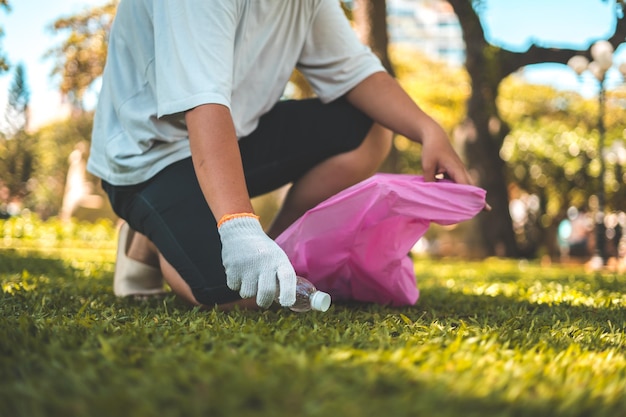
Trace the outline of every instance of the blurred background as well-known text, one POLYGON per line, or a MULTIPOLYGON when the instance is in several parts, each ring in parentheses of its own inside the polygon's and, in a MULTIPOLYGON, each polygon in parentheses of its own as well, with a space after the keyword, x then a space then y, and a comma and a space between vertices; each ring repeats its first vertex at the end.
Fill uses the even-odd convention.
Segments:
MULTIPOLYGON (((414 256, 454 256, 476 259, 490 256, 537 259, 547 262, 575 262, 595 267, 626 268, 626 240, 622 234, 626 221, 626 69, 624 3, 616 0, 472 0, 356 0, 340 2, 362 41, 370 46, 420 106, 444 126, 459 154, 463 157, 477 185, 487 190, 492 211, 479 214, 473 221, 450 227, 433 227, 414 247, 414 256)), ((13 219, 28 215, 49 222, 81 222, 116 221, 97 180, 85 171, 94 109, 99 89, 99 80, 106 58, 107 37, 118 2, 91 0, 0 0, 0 107, 5 110, 0 118, 0 218, 13 219)), ((420 174, 420 147, 397 135, 391 155, 382 169, 387 172, 420 174)), ((269 222, 285 191, 281 190, 253 201, 264 222, 269 222)), ((311 89, 296 71, 285 91, 285 99, 312 96, 311 89)))

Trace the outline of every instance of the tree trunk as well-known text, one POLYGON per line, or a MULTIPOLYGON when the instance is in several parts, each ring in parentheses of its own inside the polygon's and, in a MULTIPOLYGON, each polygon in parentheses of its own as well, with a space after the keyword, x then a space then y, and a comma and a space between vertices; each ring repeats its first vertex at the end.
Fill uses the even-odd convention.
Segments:
MULTIPOLYGON (((485 97, 480 94, 475 94, 469 99, 466 125, 471 126, 468 130, 471 134, 465 137, 464 147, 467 166, 478 185, 487 191, 487 200, 493 209, 489 212, 482 212, 477 217, 479 239, 485 255, 510 256, 514 257, 518 255, 518 250, 514 234, 512 221, 509 210, 509 200, 506 176, 506 165, 499 155, 499 150, 508 128, 497 115, 486 109, 495 104, 495 100, 489 97, 485 97)), ((490 96, 492 92, 490 88, 479 83, 473 83, 474 88, 484 89, 483 94, 490 96)))
POLYGON ((387 9, 386 0, 354 0, 353 17, 356 27, 356 32, 360 39, 364 44, 369 45, 372 50, 379 58, 384 66, 391 75, 395 76, 391 62, 388 53, 388 46, 389 42, 387 28, 387 9))
MULTIPOLYGON (((387 17, 386 0, 354 0, 353 17, 356 27, 356 32, 360 39, 364 44, 369 45, 372 50, 379 58, 381 62, 390 75, 395 76, 395 72, 388 53, 388 49, 389 41, 387 29, 387 17)), ((393 145, 389 155, 381 167, 379 171, 388 172, 398 172, 399 156, 399 150, 393 145)))
POLYGON ((472 92, 467 105, 467 118, 461 131, 467 165, 478 185, 487 191, 487 200, 492 207, 491 212, 483 212, 477 216, 478 237, 485 255, 509 256, 514 257, 519 255, 509 211, 509 200, 506 176, 506 167, 498 152, 509 130, 508 126, 500 119, 496 104, 497 90, 500 82, 504 77, 493 56, 493 50, 486 42, 481 24, 469 1, 465 0, 450 1, 460 21, 466 46, 466 68, 471 79, 472 92))

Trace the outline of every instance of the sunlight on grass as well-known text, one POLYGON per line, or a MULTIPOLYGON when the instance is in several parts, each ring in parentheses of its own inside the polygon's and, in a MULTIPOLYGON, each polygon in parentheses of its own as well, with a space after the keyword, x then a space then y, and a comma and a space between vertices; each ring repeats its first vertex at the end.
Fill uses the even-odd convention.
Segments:
POLYGON ((0 415, 13 417, 130 415, 135 416, 387 416, 622 416, 626 407, 626 346, 625 276, 612 273, 587 273, 582 269, 494 259, 479 262, 419 259, 414 263, 421 296, 416 306, 400 308, 352 303, 335 303, 327 313, 296 314, 281 308, 259 311, 205 311, 189 307, 172 296, 140 302, 115 298, 111 292, 115 241, 114 225, 94 226, 93 235, 86 237, 79 227, 43 223, 44 231, 29 230, 24 222, 10 227, 22 235, 0 251, 0 415), (80 235, 81 247, 72 246, 80 235))
MULTIPOLYGON (((31 279, 29 279, 29 275, 27 271, 23 271, 21 275, 15 275, 12 280, 11 277, 2 283, 2 291, 6 293, 13 294, 18 291, 32 291, 36 289, 37 285, 35 281, 31 279)), ((49 281, 47 278, 43 277, 41 278, 45 281, 49 281)))
POLYGON ((74 249, 107 249, 111 250, 115 248, 115 239, 116 231, 110 220, 102 220, 96 223, 78 222, 74 220, 65 222, 58 220, 41 221, 34 215, 24 215, 26 216, 14 217, 0 222, 0 249, 7 248, 14 248, 42 250, 55 248, 74 249))

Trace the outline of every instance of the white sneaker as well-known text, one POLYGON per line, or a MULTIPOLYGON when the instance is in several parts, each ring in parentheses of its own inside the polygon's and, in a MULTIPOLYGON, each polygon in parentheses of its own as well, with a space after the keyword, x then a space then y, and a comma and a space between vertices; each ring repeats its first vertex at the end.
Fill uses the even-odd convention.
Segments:
POLYGON ((133 296, 144 296, 161 294, 165 293, 163 277, 160 269, 153 267, 130 258, 126 254, 127 247, 129 243, 128 238, 131 232, 130 228, 125 221, 120 228, 114 276, 114 283, 113 287, 115 295, 120 297, 133 296))

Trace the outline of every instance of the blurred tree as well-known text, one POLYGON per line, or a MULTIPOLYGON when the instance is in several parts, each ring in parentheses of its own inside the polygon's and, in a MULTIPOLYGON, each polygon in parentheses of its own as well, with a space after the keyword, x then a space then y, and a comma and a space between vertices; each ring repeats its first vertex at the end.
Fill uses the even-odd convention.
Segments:
MULTIPOLYGON (((36 145, 34 150, 35 162, 35 173, 28 183, 32 191, 25 203, 26 207, 39 214, 43 219, 58 214, 62 203, 67 172, 69 164, 68 158, 77 145, 81 143, 89 143, 93 122, 93 112, 83 112, 69 119, 53 122, 41 128, 33 134, 36 145), (54 152, 49 151, 54 148, 54 152)), ((95 182, 94 178, 88 175, 88 179, 95 182)))
MULTIPOLYGON (((8 62, 5 54, 0 47, 0 74, 8 70, 8 62)), ((4 9, 6 12, 10 11, 10 6, 8 0, 0 0, 0 8, 4 9)), ((0 41, 4 34, 4 30, 0 25, 0 41)))
POLYGON ((89 9, 76 15, 55 20, 51 30, 56 33, 68 33, 64 41, 59 46, 48 51, 46 56, 54 58, 55 62, 52 75, 60 77, 60 90, 69 100, 75 109, 83 110, 83 99, 86 92, 96 79, 100 77, 103 71, 107 50, 107 38, 119 0, 113 0, 101 6, 89 9))
POLYGON ((15 69, 14 76, 8 91, 8 99, 4 117, 6 125, 4 134, 9 137, 13 137, 18 132, 27 128, 28 124, 28 109, 30 98, 30 93, 26 79, 26 71, 24 66, 21 62, 15 69))
POLYGON ((382 63, 390 74, 395 75, 393 66, 389 57, 388 47, 389 43, 386 20, 387 14, 387 4, 386 0, 354 0, 354 7, 352 10, 352 18, 355 24, 355 29, 361 41, 370 46, 372 50, 380 59, 382 63))
MULTIPOLYGON (((465 103, 470 94, 469 78, 463 68, 453 68, 442 62, 434 61, 416 50, 392 45, 389 50, 391 60, 394 64, 398 81, 412 98, 429 114, 441 124, 450 137, 454 137, 455 128, 465 119, 465 103)), ((396 136, 394 143, 399 152, 394 165, 389 167, 392 172, 415 173, 421 172, 421 147, 401 136, 396 136)))
MULTIPOLYGON (((532 257, 542 250, 553 255, 557 254, 556 237, 557 227, 570 206, 587 210, 589 197, 596 193, 600 184, 599 179, 600 169, 598 160, 597 99, 584 99, 576 93, 558 91, 548 86, 537 86, 524 83, 517 77, 509 77, 501 83, 498 102, 502 117, 512 129, 504 140, 500 155, 507 165, 507 183, 516 185, 515 189, 538 197, 534 218, 524 224, 513 224, 520 255, 532 257)), ((623 101, 626 97, 626 92, 617 90, 609 92, 606 109, 607 147, 622 138, 626 123, 623 117, 623 101)), ((626 188, 619 186, 624 181, 616 175, 606 177, 607 208, 615 210, 623 209, 626 198, 626 188)), ((609 172, 619 172, 623 167, 618 166, 618 160, 608 164, 609 172)))
POLYGON ((2 133, 0 144, 0 178, 9 189, 10 195, 22 199, 28 192, 27 183, 33 172, 33 153, 34 141, 32 136, 27 132, 28 118, 28 109, 30 94, 26 81, 25 70, 23 64, 18 64, 15 69, 14 77, 9 87, 7 105, 5 113, 6 127, 2 133))
MULTIPOLYGON (((493 208, 492 212, 479 214, 480 234, 484 240, 483 245, 488 254, 515 256, 520 254, 513 232, 512 221, 510 215, 505 163, 500 156, 500 150, 509 131, 509 127, 501 118, 496 102, 500 84, 508 76, 519 69, 532 64, 548 62, 566 63, 571 57, 581 53, 575 50, 543 48, 533 44, 526 52, 517 53, 505 50, 488 44, 477 11, 481 7, 485 7, 482 0, 449 0, 460 21, 466 46, 466 68, 471 79, 472 93, 468 101, 467 118, 464 123, 465 127, 465 154, 469 168, 475 175, 477 184, 487 190, 490 203, 493 208)), ((615 33, 609 40, 615 47, 623 42, 626 36, 626 19, 618 19, 615 33)), ((588 50, 585 55, 591 56, 588 50)))
MULTIPOLYGON (((353 21, 355 30, 359 38, 364 44, 369 45, 373 52, 378 56, 386 70, 395 78, 395 70, 389 55, 389 39, 386 20, 387 16, 387 4, 386 0, 353 0, 348 8, 344 1, 342 4, 346 13, 347 17, 353 21)), ((392 147, 388 158, 381 168, 382 171, 396 172, 400 170, 400 166, 403 162, 401 152, 398 148, 394 136, 394 143, 392 147)))

